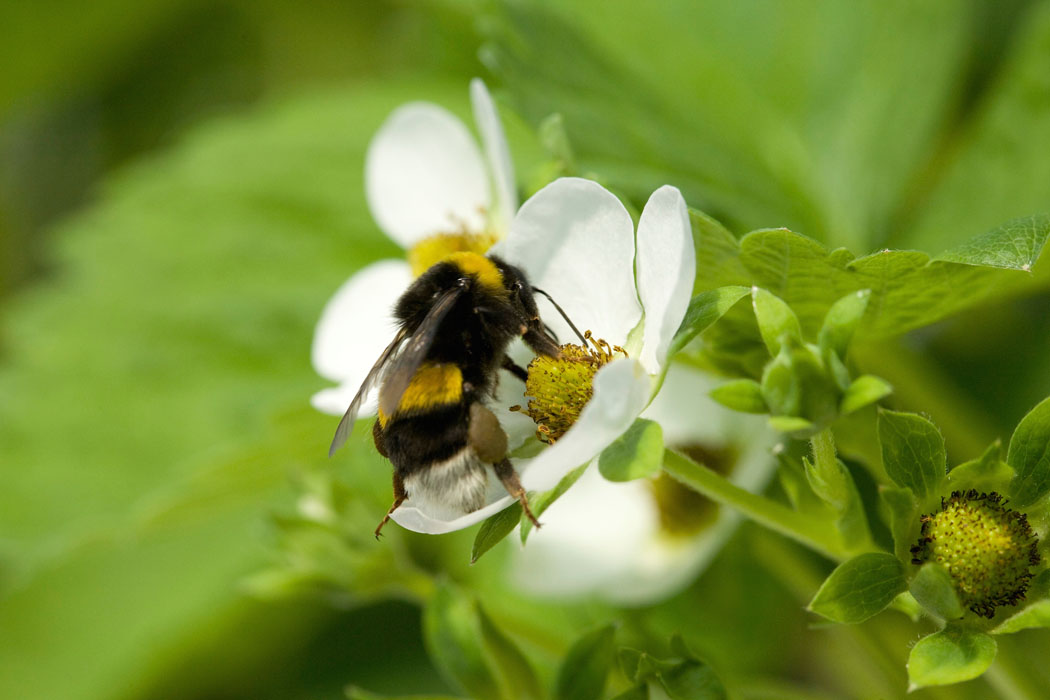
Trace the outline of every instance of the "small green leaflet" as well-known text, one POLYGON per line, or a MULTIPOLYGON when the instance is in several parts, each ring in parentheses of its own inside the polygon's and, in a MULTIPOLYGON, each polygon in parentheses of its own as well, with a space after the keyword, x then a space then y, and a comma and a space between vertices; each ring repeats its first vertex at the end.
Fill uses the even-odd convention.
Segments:
POLYGON ((997 644, 993 638, 984 633, 959 629, 950 626, 940 631, 923 638, 911 649, 907 666, 912 689, 935 685, 945 685, 973 679, 984 673, 994 660, 997 650, 997 644))
POLYGON ((908 589, 903 564, 892 554, 870 552, 859 555, 838 566, 824 582, 808 606, 810 610, 836 622, 845 623, 856 623, 864 621, 887 607, 897 595, 908 589))
POLYGON ((628 430, 602 451, 599 457, 599 469, 603 477, 612 482, 622 482, 655 475, 661 469, 664 446, 661 425, 654 421, 638 417, 628 430))
POLYGON ((1050 397, 1039 404, 1020 421, 1011 438, 1008 451, 1007 462, 1015 470, 1016 475, 1011 484, 1011 496, 1015 506, 1023 507, 1035 503, 1050 491, 1050 397))
POLYGON ((916 414, 897 412, 879 409, 878 434, 886 473, 900 486, 910 488, 922 504, 935 496, 946 474, 946 452, 944 440, 937 428, 928 420, 916 414))

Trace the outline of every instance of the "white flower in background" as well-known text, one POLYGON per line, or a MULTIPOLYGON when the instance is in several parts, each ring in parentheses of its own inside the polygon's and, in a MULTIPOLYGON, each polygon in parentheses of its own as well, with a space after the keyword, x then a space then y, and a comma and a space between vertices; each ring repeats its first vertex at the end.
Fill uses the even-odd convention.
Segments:
MULTIPOLYGON (((543 528, 530 534, 527 546, 516 551, 508 578, 519 589, 542 596, 570 597, 595 595, 616 605, 650 604, 674 594, 692 582, 720 550, 742 518, 737 511, 716 505, 665 475, 615 484, 604 479, 593 462, 574 486, 542 515, 543 528)), ((754 493, 766 484, 776 463, 770 451, 777 437, 760 417, 731 412, 707 397, 718 382, 691 367, 673 365, 659 394, 642 416, 661 423, 666 444, 685 451, 713 468, 726 470, 728 480, 754 493)))
MULTIPOLYGON (((550 184, 523 204, 507 237, 491 251, 524 269, 534 286, 544 289, 563 307, 574 323, 605 343, 592 351, 563 352, 563 360, 544 358, 553 377, 575 377, 578 383, 543 382, 536 401, 530 402, 530 415, 542 413, 544 396, 557 406, 565 396, 589 394, 569 403, 578 413, 560 414, 540 428, 557 441, 534 458, 513 460, 527 491, 543 491, 553 488, 569 471, 592 460, 640 416, 658 388, 670 343, 684 316, 691 295, 695 273, 695 255, 686 205, 678 190, 667 185, 656 191, 645 205, 638 224, 637 243, 632 219, 621 201, 595 182, 565 177, 550 184)), ((452 520, 434 517, 407 502, 393 513, 393 519, 408 529, 431 533, 449 532, 478 522, 512 503, 497 481, 489 494, 489 506, 452 520)), ((574 339, 571 329, 549 306, 543 317, 564 342, 574 339)), ((529 377, 544 374, 533 364, 529 377)))
MULTIPOLYGON (((368 205, 379 227, 407 252, 407 260, 381 260, 362 269, 343 284, 326 305, 315 332, 311 357, 317 373, 339 385, 314 394, 311 403, 321 411, 340 416, 350 403, 366 375, 396 331, 391 308, 415 277, 452 251, 467 250, 482 253, 506 234, 517 207, 514 173, 508 147, 494 104, 482 81, 476 78, 470 85, 474 114, 483 147, 483 154, 465 124, 442 107, 423 102, 405 104, 393 112, 373 138, 366 156, 365 182, 368 205)), ((375 413, 375 392, 362 408, 361 415, 375 413)))

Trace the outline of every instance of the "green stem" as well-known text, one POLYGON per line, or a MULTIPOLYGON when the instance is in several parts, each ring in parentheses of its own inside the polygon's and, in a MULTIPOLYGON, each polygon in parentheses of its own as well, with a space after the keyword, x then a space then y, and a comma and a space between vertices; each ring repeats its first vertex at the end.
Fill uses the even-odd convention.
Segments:
POLYGON ((664 450, 664 470, 673 477, 696 491, 721 504, 734 508, 745 516, 764 526, 790 538, 832 559, 843 560, 848 557, 833 528, 825 522, 803 514, 762 496, 751 493, 733 484, 711 469, 671 450, 664 450))
POLYGON ((985 673, 983 677, 988 684, 996 693, 998 697, 1004 700, 1030 700, 1030 696, 1022 690, 1018 683, 1011 676, 1006 670, 1001 663, 997 661, 991 665, 985 673))

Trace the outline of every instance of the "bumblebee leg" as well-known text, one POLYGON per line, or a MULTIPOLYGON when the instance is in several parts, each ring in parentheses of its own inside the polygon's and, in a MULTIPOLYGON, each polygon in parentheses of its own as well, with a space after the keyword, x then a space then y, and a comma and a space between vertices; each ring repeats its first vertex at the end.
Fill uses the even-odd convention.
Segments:
POLYGON ((380 455, 385 458, 389 458, 383 442, 383 430, 378 419, 373 424, 373 440, 376 448, 380 455))
POLYGON ((490 464, 497 464, 506 457, 508 444, 506 435, 493 412, 479 402, 473 402, 470 407, 470 421, 468 429, 468 443, 474 450, 480 460, 490 464))
POLYGON ((527 381, 528 374, 526 370, 518 365, 508 356, 504 356, 501 367, 508 371, 523 382, 527 381))
POLYGON ((374 533, 377 540, 380 538, 382 529, 386 523, 390 520, 391 514, 409 497, 405 490, 403 482, 399 474, 395 471, 393 478, 394 502, 383 519, 379 524, 374 533))
POLYGON ((507 491, 512 497, 516 498, 521 505, 525 514, 537 529, 542 527, 531 511, 526 494, 522 486, 518 475, 508 459, 505 458, 494 466, 495 471, 507 491))

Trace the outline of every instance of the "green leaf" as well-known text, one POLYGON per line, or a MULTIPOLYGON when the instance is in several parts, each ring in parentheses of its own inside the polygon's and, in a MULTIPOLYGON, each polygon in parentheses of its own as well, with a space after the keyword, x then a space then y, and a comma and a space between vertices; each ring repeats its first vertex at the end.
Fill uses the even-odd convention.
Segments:
POLYGON ((996 641, 986 634, 949 627, 936 633, 920 639, 910 652, 907 667, 912 689, 936 685, 946 685, 973 679, 984 673, 994 660, 997 649, 996 641))
POLYGON ((841 414, 847 415, 878 401, 892 393, 892 386, 884 380, 873 375, 863 375, 858 377, 849 385, 842 398, 839 409, 841 414))
POLYGON ((1050 628, 1050 600, 1044 599, 1033 602, 1023 609, 1006 619, 991 630, 991 634, 1011 634, 1028 628, 1050 628))
POLYGON ((848 345, 861 321, 867 308, 871 293, 870 288, 848 294, 837 301, 832 305, 825 317, 818 336, 818 341, 821 348, 832 351, 841 358, 845 358, 848 345))
POLYGON ((612 700, 649 700, 650 696, 649 691, 648 684, 641 684, 619 694, 613 697, 612 700))
POLYGON ((519 503, 514 503, 509 507, 490 517, 484 522, 475 537, 472 548, 471 557, 471 564, 476 563, 481 556, 511 533, 522 517, 523 511, 519 503))
POLYGON ((537 677, 527 659, 514 643, 499 629, 487 614, 482 606, 478 605, 477 610, 480 627, 485 649, 489 658, 497 670, 503 693, 503 697, 515 700, 519 698, 538 700, 545 696, 537 677))
POLYGON ((663 433, 660 424, 648 419, 638 418, 623 434, 601 452, 599 459, 599 471, 608 481, 623 482, 652 476, 661 469, 663 453, 663 433))
POLYGON ((836 622, 845 623, 856 623, 864 621, 887 607, 896 596, 908 588, 903 566, 895 556, 883 553, 866 553, 857 556, 838 566, 824 582, 808 606, 810 610, 836 622))
POLYGON ((755 287, 752 290, 752 304, 762 338, 771 356, 776 356, 780 351, 782 342, 785 337, 791 338, 801 343, 802 335, 798 319, 795 314, 785 302, 766 290, 755 287))
POLYGON ((1050 491, 1050 398, 1044 400, 1029 412, 1017 426, 1011 438, 1008 450, 1007 461, 1017 474, 1011 484, 1011 499, 1016 507, 1024 507, 1035 503, 1050 491))
POLYGON ((727 286, 703 292, 693 297, 690 302, 684 318, 671 343, 668 356, 672 357, 700 333, 709 327, 725 314, 728 310, 750 291, 744 287, 727 286))
POLYGON ((903 561, 908 561, 911 557, 910 548, 917 543, 920 529, 918 505, 911 490, 907 488, 899 488, 881 487, 880 492, 880 498, 887 511, 888 520, 894 542, 894 550, 897 557, 903 561))
POLYGON ((1008 485, 1014 474, 1013 468, 1001 460, 1001 441, 996 439, 982 454, 979 458, 958 465, 949 471, 947 478, 947 483, 951 490, 965 491, 971 489, 986 492, 995 491, 1001 493, 1007 493, 1008 485))
POLYGON ((762 388, 759 383, 749 379, 741 379, 728 382, 712 390, 709 394, 711 398, 726 407, 740 412, 760 414, 769 413, 769 409, 762 394, 762 388))
POLYGON ((450 583, 440 584, 424 609, 423 622, 424 640, 430 657, 448 681, 472 697, 484 700, 502 700, 503 696, 498 682, 486 658, 477 604, 471 597, 450 583))
MULTIPOLYGON (((867 311, 857 333, 863 336, 893 336, 914 328, 921 327, 985 300, 1032 283, 1029 276, 1016 269, 980 266, 937 260, 922 252, 885 250, 854 260, 834 251, 830 252, 814 240, 790 231, 770 230, 749 233, 740 240, 740 258, 748 273, 747 278, 734 280, 735 284, 748 283, 766 289, 786 302, 797 315, 804 334, 816 334, 832 304, 852 291, 871 290, 867 311)), ((1045 238, 1050 235, 1049 219, 1035 235, 1045 238)), ((698 269, 698 277, 708 273, 698 269)))
POLYGON ((910 488, 922 503, 937 495, 940 485, 946 474, 946 452, 943 438, 937 428, 928 420, 916 414, 903 413, 879 409, 878 432, 884 466, 888 475, 899 486, 910 488))
POLYGON ((935 260, 978 266, 1016 270, 1030 271, 1046 245, 1050 228, 1050 216, 1045 214, 1014 219, 986 233, 977 236, 962 245, 938 255, 935 260))
POLYGON ((577 639, 560 665, 556 679, 554 697, 558 700, 590 700, 601 696, 605 687, 608 674, 614 660, 614 641, 615 629, 611 624, 588 633, 577 639))
MULTIPOLYGON (((530 508, 537 519, 580 478, 588 465, 584 464, 566 474, 553 490, 529 496, 530 508)), ((522 544, 526 542, 528 535, 533 527, 532 522, 528 519, 521 519, 520 535, 522 544)))
POLYGON ((962 606, 955 589, 955 585, 948 571, 941 565, 934 562, 930 562, 922 566, 912 580, 909 590, 914 598, 927 610, 945 620, 954 620, 962 617, 965 611, 962 606))
POLYGON ((871 9, 833 3, 799 12, 747 12, 734 4, 675 2, 646 6, 585 0, 573 3, 516 4, 501 6, 506 21, 489 28, 493 43, 485 57, 510 88, 525 117, 534 122, 555 111, 562 111, 581 159, 642 199, 660 182, 676 182, 688 200, 728 214, 745 228, 783 222, 823 238, 834 236, 866 248, 876 244, 869 238, 889 228, 887 221, 914 184, 910 174, 936 152, 937 132, 954 102, 962 60, 972 49, 973 7, 955 3, 920 8, 883 3, 871 9), (674 50, 645 50, 635 32, 643 25, 674 50), (784 61, 779 46, 807 47, 784 61), (705 27, 712 41, 694 42, 695 27, 705 27), (837 28, 832 36, 818 30, 821 16, 837 28), (627 105, 622 98, 625 90, 635 98, 627 105))

